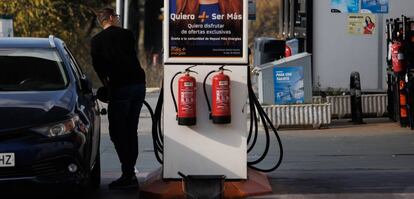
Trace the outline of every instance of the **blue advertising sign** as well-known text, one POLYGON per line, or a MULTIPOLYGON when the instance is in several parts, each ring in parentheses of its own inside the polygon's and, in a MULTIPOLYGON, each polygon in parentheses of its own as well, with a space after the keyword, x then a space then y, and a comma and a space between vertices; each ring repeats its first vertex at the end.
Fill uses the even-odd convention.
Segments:
POLYGON ((283 67, 279 68, 275 66, 273 70, 274 82, 274 86, 275 104, 293 104, 304 103, 304 77, 303 66, 297 66, 293 67, 283 67))
POLYGON ((359 12, 360 0, 331 0, 331 12, 334 13, 357 13, 359 12))
POLYGON ((389 11, 389 0, 362 0, 361 3, 361 12, 366 13, 388 13, 389 11))

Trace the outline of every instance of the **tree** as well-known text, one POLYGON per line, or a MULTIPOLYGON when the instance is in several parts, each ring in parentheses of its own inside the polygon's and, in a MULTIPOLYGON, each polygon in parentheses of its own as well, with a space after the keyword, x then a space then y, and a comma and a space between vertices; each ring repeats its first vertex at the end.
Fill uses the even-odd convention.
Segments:
POLYGON ((280 9, 280 0, 257 0, 256 20, 251 22, 249 28, 249 44, 253 46, 254 38, 259 37, 265 36, 270 37, 281 37, 278 33, 278 26, 279 18, 278 20, 280 9))
POLYGON ((84 1, 78 0, 33 0, 29 1, 25 0, 0 0, 0 13, 11 14, 14 18, 14 30, 15 36, 24 37, 47 37, 50 35, 54 35, 62 39, 73 52, 80 64, 82 68, 95 83, 99 82, 97 77, 91 66, 91 62, 89 54, 89 43, 91 36, 95 29, 96 23, 95 10, 108 5, 109 1, 88 0, 84 1))

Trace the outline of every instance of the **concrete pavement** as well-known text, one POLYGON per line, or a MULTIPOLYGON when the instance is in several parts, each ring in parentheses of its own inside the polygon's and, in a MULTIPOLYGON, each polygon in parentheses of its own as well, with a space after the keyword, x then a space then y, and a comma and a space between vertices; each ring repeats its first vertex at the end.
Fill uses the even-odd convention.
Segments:
MULTIPOLYGON (((356 126, 352 125, 345 120, 340 121, 336 120, 330 128, 317 130, 279 130, 285 150, 285 157, 283 163, 279 169, 269 174, 270 180, 275 194, 256 198, 407 198, 414 197, 414 132, 400 127, 387 119, 365 119, 368 124, 356 126)), ((143 109, 143 117, 140 122, 140 155, 137 167, 140 172, 139 176, 142 181, 146 174, 159 166, 154 157, 151 142, 150 127, 150 121, 145 114, 145 109, 143 109)), ((272 166, 278 155, 277 147, 273 144, 268 158, 259 166, 266 168, 272 166)), ((258 142, 258 148, 249 153, 249 158, 253 159, 261 154, 264 144, 264 135, 261 131, 258 142)), ((102 157, 114 157, 110 141, 102 146, 107 148, 107 152, 112 152, 111 154, 103 152, 102 157)), ((155 107, 157 93, 148 93, 147 100, 155 107)), ((107 171, 116 172, 119 168, 114 167, 113 164, 107 164, 113 166, 103 170, 107 171)), ((274 143, 276 138, 272 137, 274 143)), ((109 181, 110 175, 107 175, 109 181)))
POLYGON ((280 169, 269 174, 273 190, 275 194, 256 198, 356 198, 414 198, 414 133, 407 129, 402 129, 397 124, 389 122, 386 118, 378 120, 366 120, 369 124, 360 126, 354 126, 344 123, 337 122, 331 129, 315 130, 282 131, 281 135, 285 145, 286 157, 280 169))
MULTIPOLYGON (((330 128, 315 130, 279 130, 285 150, 285 157, 280 169, 268 174, 275 194, 255 198, 408 198, 414 198, 414 132, 401 127, 385 118, 380 119, 365 119, 368 124, 356 126, 352 125, 345 120, 340 121, 336 120, 330 128)), ((150 130, 150 119, 143 108, 143 117, 140 122, 139 140, 140 144, 140 153, 137 167, 140 172, 139 175, 141 182, 147 174, 160 166, 156 161, 153 154, 150 130)), ((102 156, 105 163, 103 169, 104 182, 103 191, 106 189, 105 184, 119 175, 119 167, 114 150, 104 130, 102 156)), ((277 146, 273 145, 269 156, 260 166, 264 168, 270 167, 278 156, 277 146)), ((249 154, 250 159, 257 158, 263 150, 264 142, 264 135, 261 131, 259 138, 258 147, 249 154)), ((149 103, 155 106, 157 93, 150 93, 147 97, 149 103)), ((104 118, 103 124, 107 123, 104 118)))

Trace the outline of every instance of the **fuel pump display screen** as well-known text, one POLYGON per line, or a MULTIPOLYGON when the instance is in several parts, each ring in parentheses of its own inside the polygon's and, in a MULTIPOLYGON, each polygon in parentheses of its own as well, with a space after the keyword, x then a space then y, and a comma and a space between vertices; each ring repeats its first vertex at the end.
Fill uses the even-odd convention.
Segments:
POLYGON ((246 62, 246 46, 245 21, 247 21, 246 0, 220 0, 214 1, 208 0, 165 0, 169 5, 165 7, 168 9, 168 22, 164 28, 166 29, 164 41, 168 46, 168 50, 166 56, 166 62, 197 63, 229 63, 229 61, 221 58, 226 58, 233 59, 232 63, 242 63, 246 62))

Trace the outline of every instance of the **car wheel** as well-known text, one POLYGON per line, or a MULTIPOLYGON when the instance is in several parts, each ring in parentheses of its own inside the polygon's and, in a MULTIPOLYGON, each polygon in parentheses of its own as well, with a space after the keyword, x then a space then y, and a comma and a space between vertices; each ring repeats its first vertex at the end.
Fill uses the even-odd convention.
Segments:
POLYGON ((96 157, 94 168, 91 171, 90 175, 90 179, 89 183, 91 188, 94 189, 98 189, 100 185, 101 181, 101 167, 100 154, 98 153, 96 157))

